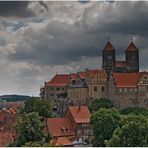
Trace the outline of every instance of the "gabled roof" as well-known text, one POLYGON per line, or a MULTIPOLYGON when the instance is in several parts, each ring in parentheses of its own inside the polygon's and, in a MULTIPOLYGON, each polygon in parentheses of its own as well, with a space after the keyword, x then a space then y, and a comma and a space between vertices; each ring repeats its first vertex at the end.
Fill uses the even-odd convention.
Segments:
POLYGON ((133 42, 131 42, 126 50, 127 51, 138 51, 139 50, 135 45, 133 42))
POLYGON ((81 107, 77 106, 69 106, 68 109, 70 112, 73 118, 76 123, 89 123, 90 121, 90 119, 91 115, 89 110, 87 106, 79 106, 81 107))
POLYGON ((77 73, 71 73, 70 75, 72 80, 76 80, 78 75, 77 73))
POLYGON ((108 41, 105 46, 103 50, 108 51, 115 51, 115 50, 110 41, 108 41))
POLYGON ((54 87, 58 86, 56 87, 60 86, 59 87, 63 86, 67 86, 69 79, 70 75, 68 74, 57 74, 50 80, 52 81, 48 81, 46 85, 49 86, 56 86, 54 87))
POLYGON ((69 119, 65 117, 66 118, 48 118, 47 122, 48 128, 49 133, 53 136, 56 137, 73 135, 75 134, 74 131, 73 127, 69 119), (65 128, 65 132, 64 130, 65 128))
POLYGON ((115 82, 116 87, 137 87, 137 86, 142 74, 141 72, 136 72, 138 73, 113 73, 113 75, 115 82))

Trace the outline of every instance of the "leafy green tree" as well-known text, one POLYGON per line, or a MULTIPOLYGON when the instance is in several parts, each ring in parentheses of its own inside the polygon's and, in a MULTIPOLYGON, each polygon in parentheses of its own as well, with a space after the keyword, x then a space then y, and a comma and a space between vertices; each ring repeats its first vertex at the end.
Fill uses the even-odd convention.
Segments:
POLYGON ((123 126, 117 128, 114 132, 112 137, 108 142, 107 140, 106 145, 110 147, 110 146, 117 147, 147 147, 148 145, 148 118, 145 117, 141 115, 140 116, 134 115, 128 115, 123 118, 123 126))
POLYGON ((96 99, 90 103, 89 108, 91 112, 97 111, 101 108, 107 108, 105 109, 112 108, 113 107, 113 103, 109 100, 104 98, 99 98, 101 99, 96 99))
POLYGON ((120 113, 116 110, 112 108, 113 109, 102 109, 104 108, 101 109, 96 112, 92 114, 91 121, 93 129, 94 136, 93 145, 96 146, 105 146, 105 140, 109 140, 111 138, 114 131, 117 127, 119 127, 120 118, 120 113))
POLYGON ((43 129, 45 128, 45 124, 42 123, 40 118, 42 118, 37 114, 39 113, 32 112, 27 114, 25 113, 23 114, 15 128, 17 133, 17 135, 19 135, 18 139, 17 140, 17 146, 21 146, 25 144, 27 142, 31 141, 33 142, 38 141, 42 141, 44 137, 45 140, 45 135, 43 129))
POLYGON ((140 115, 141 114, 145 116, 148 116, 148 109, 146 109, 142 107, 128 107, 123 109, 119 112, 123 115, 127 115, 133 113, 131 114, 140 115))
POLYGON ((48 143, 41 141, 37 141, 33 142, 31 141, 26 143, 22 146, 25 147, 50 147, 52 146, 48 143))
POLYGON ((38 112, 39 114, 42 118, 46 117, 47 118, 51 117, 51 112, 52 108, 51 110, 51 105, 49 101, 45 99, 31 98, 29 100, 28 98, 25 102, 24 108, 21 110, 21 113, 25 112, 27 113, 34 112, 38 112))

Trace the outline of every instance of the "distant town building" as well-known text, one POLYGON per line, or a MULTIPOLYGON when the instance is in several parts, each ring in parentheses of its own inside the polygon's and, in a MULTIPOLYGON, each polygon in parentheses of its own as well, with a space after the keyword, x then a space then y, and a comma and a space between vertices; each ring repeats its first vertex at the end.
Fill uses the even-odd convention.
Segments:
POLYGON ((18 117, 16 111, 17 113, 17 110, 13 108, 8 108, 10 109, 6 109, 0 110, 0 147, 4 147, 8 146, 13 143, 14 140, 16 135, 15 131, 13 127, 17 122, 18 117))

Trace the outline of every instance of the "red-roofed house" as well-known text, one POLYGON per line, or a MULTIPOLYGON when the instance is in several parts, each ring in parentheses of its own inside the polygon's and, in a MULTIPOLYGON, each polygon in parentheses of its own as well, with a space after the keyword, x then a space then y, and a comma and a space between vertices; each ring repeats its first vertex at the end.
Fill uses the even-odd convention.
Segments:
POLYGON ((67 111, 65 115, 65 117, 61 118, 48 118, 47 123, 48 132, 52 135, 53 139, 56 140, 60 138, 65 137, 69 139, 80 139, 80 138, 84 139, 90 137, 88 136, 92 136, 92 131, 90 125, 90 119, 91 115, 89 111, 87 106, 69 106, 67 111))
POLYGON ((137 106, 148 107, 148 73, 146 72, 137 72, 135 73, 113 73, 113 76, 111 76, 109 81, 108 90, 109 90, 108 97, 111 98, 115 105, 119 108, 123 108, 129 106, 137 106))
POLYGON ((62 95, 66 95, 67 93, 67 88, 69 81, 69 79, 70 75, 68 74, 57 74, 50 80, 51 81, 45 82, 45 84, 43 88, 41 88, 40 94, 42 98, 47 99, 54 105, 56 105, 56 103, 58 100, 57 101, 58 97, 58 96, 62 95))
POLYGON ((91 115, 89 110, 87 106, 69 106, 65 116, 70 119, 71 123, 72 123, 73 127, 75 130, 77 137, 81 138, 82 136, 84 140, 86 138, 89 136, 92 136, 92 133, 90 125, 90 121, 91 115))

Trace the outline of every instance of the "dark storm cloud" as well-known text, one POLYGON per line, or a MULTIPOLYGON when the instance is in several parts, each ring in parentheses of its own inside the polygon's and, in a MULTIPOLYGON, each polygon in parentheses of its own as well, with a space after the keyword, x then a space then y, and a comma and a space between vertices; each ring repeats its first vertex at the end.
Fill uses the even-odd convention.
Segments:
POLYGON ((147 36, 148 32, 147 26, 148 24, 148 2, 146 1, 143 1, 139 2, 118 2, 116 3, 116 7, 115 9, 110 5, 109 9, 106 12, 104 22, 102 22, 102 27, 97 29, 104 31, 116 33, 123 34, 130 34, 134 33, 141 36, 147 36))
POLYGON ((28 7, 29 1, 0 1, 0 16, 7 17, 30 17, 34 15, 34 13, 30 10, 26 7, 28 7))
MULTIPOLYGON (((104 46, 107 41, 108 35, 109 35, 114 47, 117 49, 117 55, 122 56, 130 41, 133 32, 139 37, 143 36, 147 39, 147 29, 146 29, 148 22, 148 2, 118 2, 114 3, 108 4, 109 6, 105 8, 103 16, 98 16, 95 22, 90 15, 91 9, 96 6, 93 6, 84 10, 81 17, 82 17, 80 21, 75 21, 75 23, 70 24, 65 21, 54 21, 48 22, 47 26, 43 28, 43 30, 36 32, 30 29, 24 33, 22 44, 18 44, 16 48, 16 53, 9 54, 8 58, 12 60, 21 61, 27 61, 31 63, 44 65, 63 65, 73 61, 79 61, 83 56, 88 57, 97 57, 102 56, 102 50, 104 46), (93 25, 89 25, 90 22, 93 25), (29 45, 29 47, 26 46, 29 45)), ((141 42, 138 40, 139 47, 144 49, 148 46, 146 42, 141 42)), ((73 13, 77 13, 72 9, 73 13)), ((95 13, 98 14, 97 10, 95 13)), ((84 6, 82 3, 82 7, 84 6)), ((61 20, 65 18, 61 18, 61 20)))

